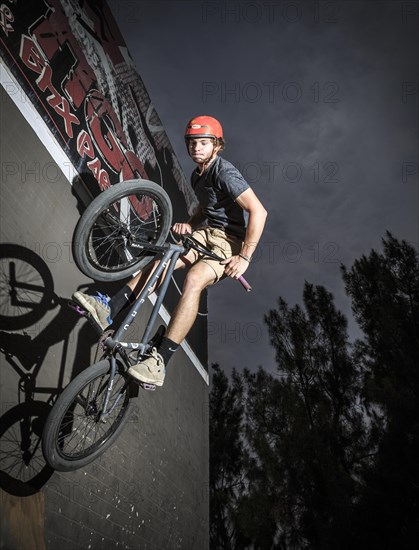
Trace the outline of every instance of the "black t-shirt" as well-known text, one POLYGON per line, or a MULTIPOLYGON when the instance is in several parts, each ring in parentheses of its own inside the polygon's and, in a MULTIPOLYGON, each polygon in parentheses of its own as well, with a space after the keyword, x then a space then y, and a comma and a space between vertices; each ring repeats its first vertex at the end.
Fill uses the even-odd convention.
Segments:
POLYGON ((199 176, 198 167, 192 174, 191 179, 191 183, 200 204, 207 219, 207 224, 211 227, 224 229, 227 233, 243 240, 246 229, 246 224, 243 209, 235 202, 236 198, 250 187, 241 174, 231 163, 221 157, 217 157, 203 174, 199 176))

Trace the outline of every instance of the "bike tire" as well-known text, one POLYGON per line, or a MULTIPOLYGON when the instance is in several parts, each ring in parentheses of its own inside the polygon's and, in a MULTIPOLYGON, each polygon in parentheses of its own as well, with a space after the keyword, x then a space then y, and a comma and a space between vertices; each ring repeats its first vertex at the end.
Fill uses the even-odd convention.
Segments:
POLYGON ((63 391, 55 403, 48 417, 42 436, 42 450, 47 463, 57 471, 72 471, 83 467, 92 462, 105 452, 115 441, 123 429, 132 411, 132 398, 134 394, 133 386, 124 368, 118 363, 112 391, 109 402, 111 404, 121 390, 125 387, 121 402, 105 423, 98 418, 107 385, 110 369, 110 359, 105 359, 89 367, 77 376, 63 391))
POLYGON ((0 418, 0 488, 10 494, 21 497, 29 496, 38 493, 55 471, 43 460, 41 449, 41 440, 43 428, 51 408, 48 403, 40 401, 25 401, 10 409, 0 418))
POLYGON ((44 260, 34 251, 22 246, 12 243, 1 243, 0 248, 0 329, 9 331, 22 329, 31 326, 44 316, 47 311, 55 307, 54 296, 54 282, 50 271, 44 260))
POLYGON ((79 219, 74 233, 72 249, 76 265, 87 276, 97 281, 115 281, 129 277, 141 269, 153 258, 155 254, 134 246, 128 241, 134 237, 138 241, 158 246, 165 242, 172 222, 172 207, 169 197, 162 187, 151 181, 140 179, 136 179, 119 183, 105 190, 92 201, 79 219))

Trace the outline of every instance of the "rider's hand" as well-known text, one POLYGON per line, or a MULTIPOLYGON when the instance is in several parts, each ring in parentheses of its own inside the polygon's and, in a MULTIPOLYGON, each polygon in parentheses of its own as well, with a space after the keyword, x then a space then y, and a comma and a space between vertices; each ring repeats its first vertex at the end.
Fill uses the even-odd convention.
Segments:
POLYGON ((190 224, 188 223, 176 223, 172 226, 172 230, 176 233, 181 235, 186 234, 191 234, 192 232, 192 228, 190 224))
POLYGON ((225 266, 225 274, 230 277, 237 279, 246 271, 249 266, 249 262, 243 258, 238 255, 235 255, 219 263, 225 266))

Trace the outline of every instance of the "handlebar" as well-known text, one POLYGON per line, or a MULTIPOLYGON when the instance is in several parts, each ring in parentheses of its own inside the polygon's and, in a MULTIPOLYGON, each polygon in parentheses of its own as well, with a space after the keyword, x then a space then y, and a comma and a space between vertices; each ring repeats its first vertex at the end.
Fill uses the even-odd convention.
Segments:
MULTIPOLYGON (((179 236, 186 253, 192 248, 199 252, 203 255, 221 262, 227 259, 219 256, 206 248, 190 234, 183 234, 179 236)), ((156 254, 163 253, 175 245, 167 242, 162 245, 155 245, 132 239, 130 242, 130 246, 156 253, 156 254)), ((246 291, 249 292, 253 289, 246 279, 242 275, 237 279, 246 291)), ((179 243, 177 245, 179 248, 179 243)))

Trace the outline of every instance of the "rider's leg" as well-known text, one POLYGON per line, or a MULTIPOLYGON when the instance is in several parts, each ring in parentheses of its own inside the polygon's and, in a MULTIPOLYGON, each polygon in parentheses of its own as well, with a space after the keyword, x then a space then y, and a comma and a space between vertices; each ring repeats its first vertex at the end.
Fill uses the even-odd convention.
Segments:
POLYGON ((200 296, 203 290, 217 280, 215 272, 209 265, 201 261, 194 265, 189 271, 186 277, 182 295, 169 323, 167 334, 164 338, 158 350, 153 350, 152 354, 139 364, 135 365, 129 369, 128 373, 139 381, 154 384, 160 386, 163 384, 165 375, 165 367, 178 346, 188 334, 196 318, 198 311, 200 296))
MULTIPOLYGON (((126 307, 132 304, 145 287, 158 265, 159 261, 155 261, 151 262, 140 272, 136 275, 125 285, 111 297, 108 304, 110 308, 111 316, 113 318, 126 307)), ((155 290, 156 284, 154 284, 150 294, 155 290)))
MULTIPOLYGON (((109 304, 112 319, 124 309, 133 303, 147 285, 160 261, 156 260, 147 265, 144 269, 135 276, 109 299, 109 304)), ((149 294, 150 295, 156 290, 158 289, 165 278, 168 267, 167 266, 157 282, 153 284, 149 294)))
POLYGON ((151 262, 140 273, 135 276, 126 284, 115 293, 112 297, 106 296, 98 292, 97 295, 90 295, 77 291, 73 295, 73 300, 82 306, 90 315, 91 321, 96 325, 99 330, 103 331, 112 323, 114 318, 126 307, 134 302, 137 294, 139 294, 146 284, 158 262, 151 262))
MULTIPOLYGON (((147 265, 142 271, 135 276, 111 298, 98 293, 97 296, 91 296, 78 291, 73 294, 73 300, 83 307, 90 314, 90 318, 99 330, 103 331, 112 323, 114 318, 126 307, 131 304, 146 286, 160 260, 157 260, 147 265)), ((195 259, 194 253, 190 251, 186 255, 178 259, 175 266, 175 270, 192 264, 195 259)), ((160 287, 166 276, 168 265, 157 282, 153 287, 150 294, 160 287)))
POLYGON ((194 323, 198 312, 200 297, 203 290, 208 286, 213 284, 216 280, 216 275, 211 267, 204 262, 200 261, 191 268, 186 277, 181 297, 169 323, 166 336, 174 342, 180 344, 186 337, 194 323))
MULTIPOLYGON (((149 281, 160 262, 158 259, 149 264, 139 273, 128 282, 127 285, 133 294, 138 297, 149 281)), ((186 267, 192 265, 194 257, 190 252, 187 254, 179 258, 176 263, 174 270, 186 267)), ((159 289, 165 279, 169 265, 167 265, 157 282, 153 285, 150 294, 159 289)))

